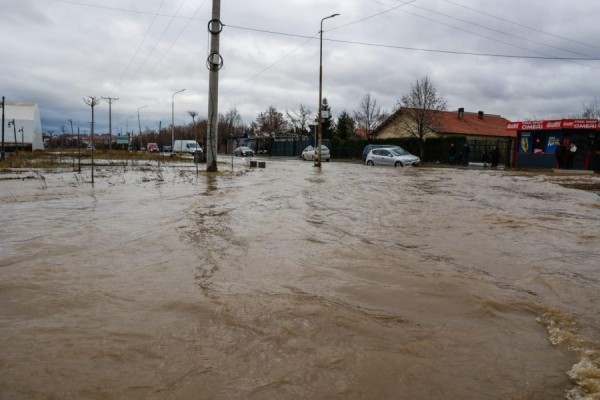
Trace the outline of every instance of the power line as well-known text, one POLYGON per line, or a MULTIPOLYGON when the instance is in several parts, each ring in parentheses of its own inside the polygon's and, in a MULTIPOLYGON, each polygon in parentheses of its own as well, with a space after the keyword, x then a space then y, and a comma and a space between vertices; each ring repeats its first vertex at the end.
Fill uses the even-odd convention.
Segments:
POLYGON ((180 4, 176 12, 175 16, 171 17, 171 18, 167 26, 163 31, 161 35, 154 45, 151 51, 146 57, 134 75, 131 79, 133 80, 137 77, 141 70, 146 64, 148 60, 154 53, 159 43, 160 43, 164 36, 171 26, 172 23, 175 18, 179 13, 179 12, 187 0, 183 0, 180 4))
POLYGON ((485 15, 498 20, 508 23, 543 34, 558 38, 563 40, 593 48, 600 49, 600 47, 595 45, 582 42, 548 32, 539 29, 523 24, 513 21, 479 10, 469 7, 460 4, 449 0, 443 0, 448 3, 480 14, 485 15))
MULTIPOLYGON (((512 47, 531 52, 539 54, 546 57, 552 57, 548 54, 526 48, 512 43, 506 42, 502 40, 487 36, 456 26, 428 17, 407 11, 408 10, 400 10, 400 11, 412 16, 423 19, 429 21, 457 30, 476 36, 499 43, 512 47)), ((389 6, 374 0, 369 0, 378 3, 387 7, 389 6)))
POLYGON ((192 17, 188 19, 188 20, 179 33, 175 39, 171 44, 169 47, 157 61, 148 73, 149 74, 153 72, 157 66, 162 60, 169 52, 173 46, 179 39, 190 23, 195 19, 196 15, 200 10, 204 4, 205 4, 206 0, 203 0, 192 16, 192 17))
POLYGON ((83 3, 75 1, 67 0, 54 0, 52 1, 63 3, 79 6, 86 7, 104 9, 114 11, 118 11, 137 14, 148 15, 155 15, 163 17, 170 17, 184 19, 188 19, 187 17, 183 17, 167 14, 163 14, 146 11, 133 10, 129 9, 114 7, 104 6, 92 4, 83 3))
POLYGON ((528 42, 544 46, 574 54, 585 57, 591 57, 590 55, 581 53, 563 48, 543 43, 510 33, 492 28, 479 24, 462 19, 454 17, 450 15, 423 7, 416 5, 411 5, 411 6, 428 12, 446 17, 450 19, 454 20, 480 28, 494 32, 528 42))
POLYGON ((259 72, 251 76, 243 82, 236 86, 224 92, 226 94, 251 81, 265 72, 274 66, 279 63, 292 54, 305 45, 311 40, 315 38, 320 33, 317 33, 311 37, 307 37, 307 40, 295 48, 291 51, 287 53, 282 57, 259 72))
POLYGON ((161 4, 158 10, 154 15, 154 17, 151 23, 146 31, 144 36, 140 42, 134 54, 130 60, 126 68, 122 74, 121 75, 120 80, 122 80, 125 74, 126 74, 130 67, 133 61, 136 57, 142 45, 150 31, 160 11, 161 10, 165 0, 162 0, 161 4))
MULTIPOLYGON (((378 47, 414 51, 419 51, 449 54, 492 57, 499 58, 530 59, 567 61, 600 61, 600 57, 571 57, 539 56, 516 55, 487 53, 469 52, 445 50, 436 49, 420 48, 404 46, 382 44, 336 39, 324 39, 324 41, 337 42, 347 44, 352 44, 371 47, 378 47)), ((296 37, 301 38, 314 39, 317 35, 311 36, 286 33, 268 30, 231 25, 223 25, 230 28, 268 34, 296 37)))
POLYGON ((400 5, 384 11, 362 18, 358 20, 331 28, 331 29, 328 30, 331 31, 339 29, 355 24, 359 23, 364 21, 381 15, 395 10, 407 5, 409 5, 417 1, 418 0, 409 0, 411 1, 407 1, 400 5))

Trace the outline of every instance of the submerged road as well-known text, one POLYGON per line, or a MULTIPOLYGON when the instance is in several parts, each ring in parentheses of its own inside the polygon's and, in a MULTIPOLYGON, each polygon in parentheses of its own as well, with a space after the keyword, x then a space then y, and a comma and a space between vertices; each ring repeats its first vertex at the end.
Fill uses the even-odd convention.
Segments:
POLYGON ((183 169, 99 169, 92 188, 88 177, 70 172, 35 175, 36 179, 0 180, 0 398, 5 399, 287 399, 308 398, 349 399, 591 399, 600 394, 600 289, 600 195, 568 186, 598 184, 598 176, 577 177, 497 171, 438 168, 370 168, 357 164, 325 163, 321 171, 299 160, 268 161, 265 169, 246 169, 246 161, 235 159, 233 174, 229 164, 216 176, 183 169))

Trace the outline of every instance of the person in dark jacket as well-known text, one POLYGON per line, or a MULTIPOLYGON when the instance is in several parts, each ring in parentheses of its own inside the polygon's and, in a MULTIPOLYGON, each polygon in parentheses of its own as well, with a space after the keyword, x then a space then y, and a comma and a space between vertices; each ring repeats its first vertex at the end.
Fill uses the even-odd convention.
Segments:
POLYGON ((468 166, 469 162, 470 147, 466 141, 465 143, 462 150, 462 160, 461 160, 463 165, 468 166))
POLYGON ((450 144, 449 153, 449 164, 453 165, 454 164, 456 163, 456 148, 453 142, 450 144))
POLYGON ((567 150, 563 143, 562 139, 557 146, 555 154, 557 162, 557 165, 558 169, 562 169, 565 165, 566 151, 567 150))
POLYGON ((491 152, 490 158, 491 160, 491 166, 492 168, 496 168, 498 166, 500 157, 500 152, 496 145, 494 146, 491 152))

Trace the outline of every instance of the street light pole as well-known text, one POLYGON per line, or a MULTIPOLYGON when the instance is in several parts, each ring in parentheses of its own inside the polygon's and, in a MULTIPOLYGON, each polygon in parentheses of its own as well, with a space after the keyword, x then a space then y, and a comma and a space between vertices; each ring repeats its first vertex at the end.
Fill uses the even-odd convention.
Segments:
POLYGON ((173 153, 175 149, 174 148, 174 99, 175 95, 182 92, 186 90, 185 88, 183 89, 182 89, 173 93, 172 98, 172 123, 171 127, 172 133, 172 141, 171 150, 173 153))
POLYGON ((321 156, 322 134, 322 72, 322 48, 323 26, 323 20, 335 17, 341 14, 336 13, 329 16, 325 17, 321 20, 320 31, 320 54, 319 77, 319 95, 318 118, 318 142, 317 149, 318 153, 317 162, 317 167, 321 168, 321 156))
POLYGON ((140 106, 137 110, 138 123, 140 139, 141 140, 140 144, 140 148, 143 147, 143 141, 141 138, 141 127, 140 116, 140 112, 139 114, 140 109, 147 107, 147 105, 143 105, 145 106, 140 106))

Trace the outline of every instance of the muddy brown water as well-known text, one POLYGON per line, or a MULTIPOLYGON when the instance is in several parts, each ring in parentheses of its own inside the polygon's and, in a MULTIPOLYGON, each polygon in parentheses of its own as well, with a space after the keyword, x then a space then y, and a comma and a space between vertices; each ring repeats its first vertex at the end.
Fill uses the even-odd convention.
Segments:
POLYGON ((245 161, 235 160, 233 175, 228 164, 216 177, 186 169, 97 170, 93 188, 88 175, 65 172, 33 174, 31 179, 0 179, 0 399, 599 399, 600 392, 600 195, 560 185, 598 185, 598 176, 575 177, 445 168, 370 168, 357 164, 325 163, 321 171, 302 161, 267 161, 266 169, 245 169, 245 161))

